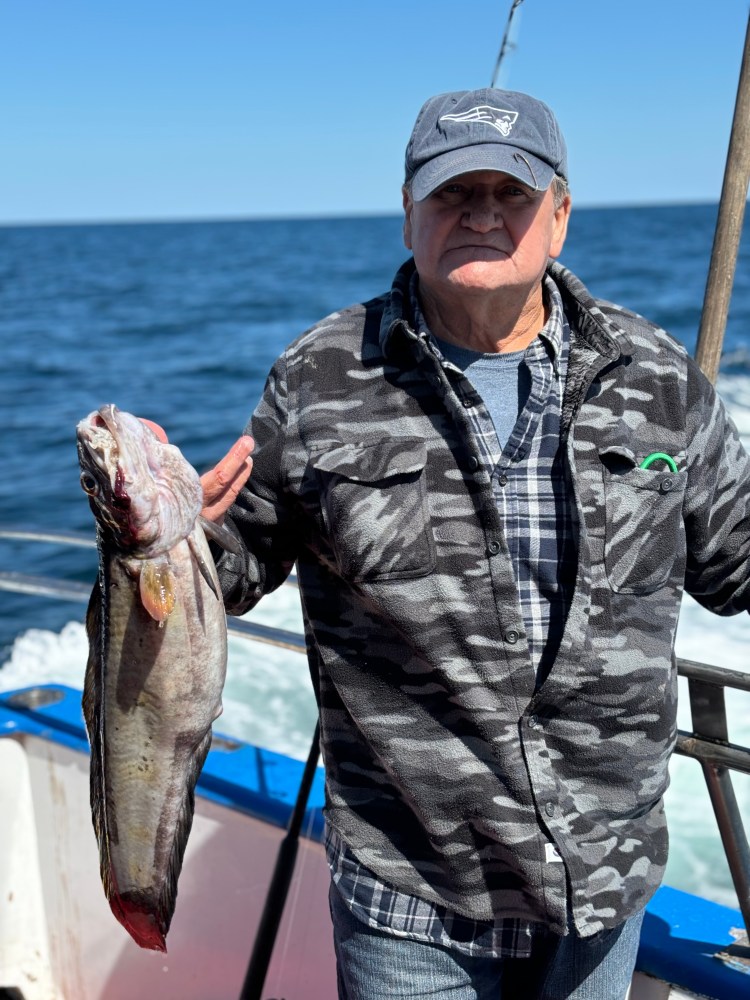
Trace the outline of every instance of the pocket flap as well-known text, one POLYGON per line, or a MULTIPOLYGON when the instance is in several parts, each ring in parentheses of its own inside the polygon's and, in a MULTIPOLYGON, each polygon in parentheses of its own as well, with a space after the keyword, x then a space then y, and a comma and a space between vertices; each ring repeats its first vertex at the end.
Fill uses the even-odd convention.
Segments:
POLYGON ((687 471, 674 473, 668 468, 664 468, 664 463, 660 462, 645 469, 640 466, 636 453, 626 446, 613 445, 599 449, 599 457, 606 471, 606 481, 613 486, 620 485, 639 490, 654 490, 666 493, 674 491, 683 492, 687 482, 687 471))
POLYGON ((312 456, 312 463, 315 468, 322 471, 335 474, 353 481, 374 482, 400 475, 412 474, 421 471, 426 464, 427 452, 425 440, 417 438, 390 438, 378 444, 351 443, 332 448, 312 456))

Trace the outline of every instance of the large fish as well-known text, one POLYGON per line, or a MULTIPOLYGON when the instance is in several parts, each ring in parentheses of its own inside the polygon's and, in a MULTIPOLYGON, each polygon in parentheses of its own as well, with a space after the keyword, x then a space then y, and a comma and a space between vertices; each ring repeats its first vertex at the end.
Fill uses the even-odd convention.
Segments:
POLYGON ((166 951, 165 941, 175 906, 178 878, 194 812, 194 788, 211 743, 211 726, 222 710, 221 695, 226 669, 226 618, 213 563, 199 518, 203 495, 198 475, 175 446, 164 443, 137 418, 108 404, 91 414, 76 427, 82 483, 97 521, 99 576, 87 612, 89 653, 82 704, 91 745, 91 808, 99 849, 102 882, 113 913, 141 947, 166 951))

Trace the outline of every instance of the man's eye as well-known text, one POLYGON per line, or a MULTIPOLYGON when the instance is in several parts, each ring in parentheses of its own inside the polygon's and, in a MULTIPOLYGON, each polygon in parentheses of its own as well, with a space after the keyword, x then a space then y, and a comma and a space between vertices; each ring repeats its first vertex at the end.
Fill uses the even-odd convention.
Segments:
POLYGON ((435 196, 440 200, 449 204, 460 202, 466 198, 466 190, 461 184, 447 184, 440 188, 435 192, 435 196))

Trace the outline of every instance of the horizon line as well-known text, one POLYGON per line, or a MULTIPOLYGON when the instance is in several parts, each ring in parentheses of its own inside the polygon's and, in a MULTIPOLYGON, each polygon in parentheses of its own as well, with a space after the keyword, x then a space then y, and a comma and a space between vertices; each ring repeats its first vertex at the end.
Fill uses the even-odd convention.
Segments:
MULTIPOLYGON (((224 224, 258 222, 328 221, 384 218, 402 218, 401 211, 367 211, 353 212, 340 211, 327 214, 313 213, 308 214, 228 215, 182 215, 168 216, 118 217, 23 220, 11 221, 0 220, 0 229, 136 225, 224 224)), ((610 203, 595 203, 573 204, 573 211, 637 209, 669 207, 679 207, 718 206, 719 201, 699 198, 675 201, 641 201, 610 203)))

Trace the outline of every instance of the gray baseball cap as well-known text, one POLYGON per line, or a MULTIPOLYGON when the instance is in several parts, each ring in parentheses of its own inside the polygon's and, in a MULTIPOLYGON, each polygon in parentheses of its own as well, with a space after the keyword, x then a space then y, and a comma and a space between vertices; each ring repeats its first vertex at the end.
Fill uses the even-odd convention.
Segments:
POLYGON ((546 191, 556 173, 567 179, 567 154, 565 142, 554 115, 547 105, 524 93, 487 88, 479 90, 447 93, 430 98, 421 108, 406 150, 405 165, 405 181, 411 181, 413 199, 423 200, 438 187, 458 175, 474 170, 493 170, 511 175, 534 189, 546 191))

